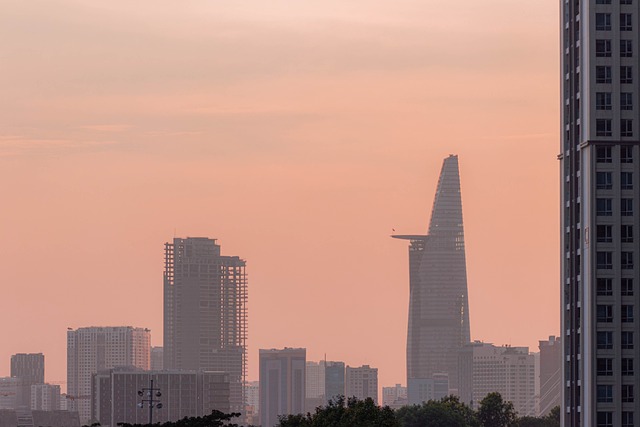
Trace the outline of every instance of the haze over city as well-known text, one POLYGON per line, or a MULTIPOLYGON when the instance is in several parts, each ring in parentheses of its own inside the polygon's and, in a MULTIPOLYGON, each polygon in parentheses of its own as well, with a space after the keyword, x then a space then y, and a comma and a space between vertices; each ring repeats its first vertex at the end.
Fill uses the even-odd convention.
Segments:
MULTIPOLYGON (((258 348, 306 347, 308 360, 333 359, 378 367, 380 385, 404 382, 409 289, 407 245, 389 238, 390 234, 425 234, 443 157, 459 155, 464 215, 471 330, 471 339, 536 348, 539 340, 559 333, 558 108, 558 3, 498 0, 446 2, 436 1, 211 2, 35 0, 5 0, 0 6, 0 195, 2 293, 0 362, 17 352, 45 352, 47 381, 66 381, 66 328, 131 325, 151 329, 152 345, 162 345, 162 280, 164 243, 176 236, 204 236, 218 239, 223 255, 236 255, 246 260, 249 279, 249 379, 258 379, 258 348)), ((0 377, 9 375, 9 363, 0 363, 0 377)))

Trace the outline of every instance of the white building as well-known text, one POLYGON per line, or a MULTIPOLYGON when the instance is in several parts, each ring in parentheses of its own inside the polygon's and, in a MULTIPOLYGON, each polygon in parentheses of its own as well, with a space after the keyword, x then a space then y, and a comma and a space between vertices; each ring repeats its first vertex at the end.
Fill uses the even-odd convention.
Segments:
POLYGON ((79 412, 81 422, 85 424, 89 421, 91 413, 91 384, 92 376, 100 371, 120 366, 131 366, 146 370, 150 369, 150 331, 146 329, 130 327, 88 327, 75 330, 67 330, 67 388, 68 410, 79 412))
POLYGON ((400 384, 396 384, 395 386, 391 387, 382 387, 382 402, 383 406, 388 406, 393 409, 397 409, 408 404, 407 395, 407 387, 405 387, 400 384))
POLYGON ((355 397, 361 400, 368 398, 372 398, 377 405, 378 401, 378 368, 372 368, 368 365, 364 365, 360 367, 346 367, 345 392, 347 398, 355 397))

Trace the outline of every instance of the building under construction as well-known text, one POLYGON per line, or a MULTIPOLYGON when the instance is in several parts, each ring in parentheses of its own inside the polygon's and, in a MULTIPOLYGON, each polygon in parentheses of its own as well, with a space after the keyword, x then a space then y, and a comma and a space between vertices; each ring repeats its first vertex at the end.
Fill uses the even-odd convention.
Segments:
POLYGON ((222 256, 220 247, 213 238, 174 238, 172 243, 165 243, 164 298, 164 369, 195 370, 226 372, 229 376, 230 388, 230 409, 234 412, 244 412, 243 384, 246 376, 247 356, 246 348, 247 330, 247 276, 245 270, 246 262, 236 256, 222 256))

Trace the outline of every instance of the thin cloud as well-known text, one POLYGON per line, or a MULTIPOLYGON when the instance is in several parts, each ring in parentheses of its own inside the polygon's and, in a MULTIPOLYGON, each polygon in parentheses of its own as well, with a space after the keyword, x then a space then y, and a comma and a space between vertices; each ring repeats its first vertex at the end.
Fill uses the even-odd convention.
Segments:
POLYGON ((78 127, 81 129, 94 131, 107 132, 122 132, 130 129, 134 126, 123 124, 101 124, 96 125, 86 125, 78 127))

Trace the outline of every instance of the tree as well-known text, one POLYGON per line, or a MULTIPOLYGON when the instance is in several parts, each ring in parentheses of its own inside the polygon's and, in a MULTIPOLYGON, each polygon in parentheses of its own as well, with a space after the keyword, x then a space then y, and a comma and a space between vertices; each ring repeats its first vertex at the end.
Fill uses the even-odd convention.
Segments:
POLYGON ((473 410, 460 401, 458 397, 454 396, 449 396, 437 401, 432 400, 420 405, 405 406, 396 411, 396 417, 401 427, 420 427, 424 426, 435 427, 475 427, 480 426, 473 410))
MULTIPOLYGON (((231 413, 227 414, 214 409, 210 415, 199 417, 186 417, 178 421, 172 422, 171 421, 160 424, 153 424, 162 427, 239 427, 239 425, 234 423, 226 423, 234 418, 239 417, 241 413, 231 413)), ((118 426, 125 427, 147 427, 149 424, 139 424, 117 423, 118 426)))
POLYGON ((517 416, 515 411, 511 402, 505 402, 500 394, 496 392, 491 392, 480 402, 480 406, 477 412, 477 416, 482 427, 509 427, 517 425, 517 416))

